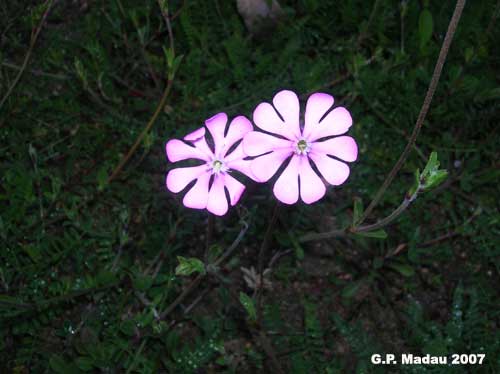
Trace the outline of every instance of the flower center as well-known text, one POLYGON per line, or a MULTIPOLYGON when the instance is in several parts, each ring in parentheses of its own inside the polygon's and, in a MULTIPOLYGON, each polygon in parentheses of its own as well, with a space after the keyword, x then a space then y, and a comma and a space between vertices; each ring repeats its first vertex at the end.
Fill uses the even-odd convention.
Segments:
POLYGON ((310 147, 306 140, 302 139, 303 140, 299 140, 296 145, 296 153, 300 155, 303 155, 308 153, 310 149, 310 147))
POLYGON ((219 160, 214 160, 212 164, 213 173, 217 174, 222 170, 223 172, 225 168, 223 162, 219 160))

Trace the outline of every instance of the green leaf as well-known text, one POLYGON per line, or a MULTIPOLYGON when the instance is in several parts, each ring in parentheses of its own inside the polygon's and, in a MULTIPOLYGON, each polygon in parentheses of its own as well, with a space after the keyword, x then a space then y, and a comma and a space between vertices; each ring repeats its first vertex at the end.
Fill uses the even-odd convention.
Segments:
POLYGON ((133 336, 135 333, 135 329, 136 325, 134 320, 132 319, 128 319, 121 322, 120 327, 120 331, 126 335, 129 336, 133 336))
POLYGON ((240 301, 241 303, 244 307, 247 312, 250 319, 254 321, 256 320, 256 309, 254 304, 253 299, 246 294, 242 292, 240 292, 240 301))
POLYGON ((353 225, 357 223, 359 220, 363 212, 363 203, 361 198, 357 197, 354 198, 353 217, 353 225))
POLYGON ((205 274, 205 267, 202 261, 196 258, 185 258, 181 256, 177 256, 179 263, 175 270, 176 275, 186 276, 194 273, 198 273, 205 274))
POLYGON ((414 174, 415 178, 414 179, 414 183, 408 192, 408 195, 411 196, 420 188, 420 184, 421 176, 420 171, 421 170, 417 169, 414 174))
POLYGON ((68 365, 62 357, 57 355, 53 355, 50 359, 49 364, 51 369, 56 373, 64 374, 68 373, 68 365))
POLYGON ((208 263, 212 264, 213 263, 216 261, 218 257, 222 254, 223 250, 223 249, 220 245, 214 244, 209 247, 208 254, 208 263))
POLYGON ((429 159, 421 175, 424 177, 428 175, 429 173, 438 168, 440 164, 438 160, 437 152, 433 151, 429 157, 429 159))
POLYGON ((431 12, 427 9, 425 9, 420 13, 419 20, 419 30, 420 48, 424 48, 431 38, 433 30, 433 20, 431 12))
POLYGON ((373 267, 374 269, 378 269, 382 267, 384 263, 384 261, 383 257, 375 257, 373 261, 373 267))
POLYGON ((414 263, 418 263, 420 262, 419 253, 417 245, 419 243, 420 239, 420 226, 418 226, 415 230, 415 231, 408 245, 408 249, 407 256, 410 262, 414 263))
POLYGON ((355 235, 372 238, 382 239, 386 239, 387 238, 387 234, 384 229, 379 229, 379 230, 363 232, 355 232, 355 235))
POLYGON ((448 174, 448 170, 439 170, 432 172, 427 178, 424 187, 425 190, 429 190, 434 188, 440 185, 443 181, 447 179, 448 174))
POLYGON ((163 49, 165 57, 167 63, 167 67, 171 70, 173 66, 174 58, 175 57, 174 54, 173 50, 170 48, 163 47, 163 49))
POLYGON ((92 358, 88 357, 80 357, 76 359, 76 364, 80 370, 87 371, 89 371, 93 369, 93 364, 94 362, 92 358))
POLYGON ((142 275, 137 275, 133 280, 133 287, 139 291, 147 291, 153 284, 153 280, 151 277, 142 275))
POLYGON ((359 280, 359 281, 352 282, 350 283, 343 289, 341 294, 342 298, 344 298, 349 299, 354 297, 362 284, 363 284, 363 280, 359 280))
POLYGON ((39 247, 36 246, 31 244, 28 244, 23 247, 23 248, 29 256, 34 263, 35 263, 39 262, 42 256, 41 256, 39 247))
POLYGON ((443 169, 439 169, 440 163, 436 152, 432 152, 426 165, 420 176, 420 188, 423 190, 429 190, 436 187, 440 184, 447 178, 448 172, 443 169))
POLYGON ((413 267, 409 265, 405 264, 397 263, 393 263, 389 265, 389 267, 395 270, 405 277, 410 277, 414 275, 415 271, 413 267))
POLYGON ((107 186, 108 182, 108 176, 107 165, 100 167, 97 173, 97 177, 98 189, 99 191, 103 191, 106 186, 107 186))
POLYGON ((295 251, 295 255, 298 260, 303 260, 304 258, 304 251, 298 240, 296 238, 291 231, 288 231, 288 236, 295 251))

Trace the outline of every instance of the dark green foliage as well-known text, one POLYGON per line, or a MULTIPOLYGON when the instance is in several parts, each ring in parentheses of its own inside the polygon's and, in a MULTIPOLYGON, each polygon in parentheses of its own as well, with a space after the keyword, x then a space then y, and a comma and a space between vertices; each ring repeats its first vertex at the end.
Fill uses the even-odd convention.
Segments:
MULTIPOLYGON (((399 205, 433 150, 439 155, 440 168, 449 172, 445 183, 418 197, 407 212, 382 231, 313 243, 300 243, 303 234, 347 227, 359 218, 403 150, 418 115, 455 2, 443 1, 283 0, 284 20, 265 36, 251 37, 233 1, 168 1, 177 56, 184 55, 174 80, 172 92, 154 127, 116 180, 108 185, 108 177, 145 126, 160 99, 168 73, 164 49, 169 47, 168 31, 156 0, 81 1, 58 1, 48 17, 23 76, 0 111, 0 372, 15 373, 197 373, 270 373, 269 357, 249 329, 255 321, 253 290, 244 282, 239 266, 254 267, 271 208, 270 185, 258 186, 250 182, 240 205, 215 223, 210 261, 231 244, 246 221, 250 226, 231 261, 222 268, 223 281, 207 277, 188 299, 163 318, 159 317, 195 276, 176 275, 177 258, 205 260, 207 213, 190 210, 163 187, 168 166, 164 153, 165 141, 198 128, 205 119, 220 111, 251 116, 254 106, 286 87, 306 96, 311 91, 329 92, 353 113, 354 125, 350 131, 361 149, 347 184, 330 190, 320 204, 283 207, 266 260, 291 248, 272 265, 271 288, 265 292, 263 326, 286 373, 500 373, 499 296, 500 255, 499 170, 499 55, 498 1, 468 1, 416 147, 370 219, 370 223, 388 215, 399 205), (486 353, 485 362, 479 366, 375 366, 369 361, 372 353, 421 354, 486 353), (247 313, 234 295, 243 295, 247 313)), ((0 100, 4 96, 23 63, 32 32, 46 8, 31 1, 0 1, 0 100)), ((192 272, 205 273, 202 262, 191 261, 192 272)))

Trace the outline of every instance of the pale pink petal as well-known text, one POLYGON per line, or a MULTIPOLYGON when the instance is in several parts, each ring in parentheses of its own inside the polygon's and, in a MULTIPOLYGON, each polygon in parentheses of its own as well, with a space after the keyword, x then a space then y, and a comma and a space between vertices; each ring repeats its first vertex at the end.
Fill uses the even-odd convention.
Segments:
POLYGON ((231 206, 234 206, 239 200, 241 196, 245 189, 245 186, 237 180, 230 175, 225 173, 224 178, 224 182, 227 189, 229 193, 231 206))
POLYGON ((293 134, 298 139, 301 135, 299 120, 300 112, 300 107, 299 100, 297 96, 293 91, 287 90, 282 90, 275 95, 273 99, 273 103, 276 109, 284 120, 285 125, 289 132, 293 134))
POLYGON ((221 152, 220 157, 224 157, 226 152, 237 142, 243 138, 246 134, 252 131, 253 127, 250 121, 246 117, 242 116, 238 116, 232 120, 229 126, 227 134, 224 140, 223 145, 221 148, 221 152))
POLYGON ((311 152, 316 152, 323 153, 334 156, 338 158, 348 162, 354 162, 357 158, 358 152, 358 148, 356 143, 352 137, 346 136, 340 136, 325 141, 317 142, 312 143, 311 148, 311 152))
POLYGON ((307 157, 301 157, 299 168, 300 190, 300 194, 301 198, 304 203, 309 204, 316 202, 324 196, 326 191, 326 187, 325 186, 321 179, 312 168, 307 157))
POLYGON ((183 199, 183 203, 186 207, 196 209, 205 209, 207 205, 209 185, 209 181, 212 173, 207 172, 199 176, 195 184, 186 194, 183 199))
POLYGON ((259 182, 267 182, 276 172, 282 164, 293 152, 292 150, 284 149, 280 149, 268 154, 259 157, 251 161, 251 169, 253 174, 259 182))
POLYGON ((251 160, 244 160, 247 156, 243 151, 243 146, 241 142, 231 153, 227 156, 223 160, 225 164, 230 170, 234 170, 238 171, 252 179, 256 181, 259 181, 256 176, 254 176, 251 170, 251 160))
POLYGON ((222 160, 228 167, 232 161, 239 160, 240 160, 247 157, 243 150, 243 145, 241 142, 231 153, 225 156, 222 160))
POLYGON ((193 140, 193 145, 198 149, 204 154, 205 154, 208 159, 211 160, 215 157, 214 156, 213 152, 208 145, 205 136, 194 141, 193 140))
POLYGON ((212 213, 218 216, 224 215, 228 210, 228 204, 224 188, 224 174, 219 174, 215 176, 212 185, 208 194, 207 210, 212 213))
POLYGON ((228 119, 227 115, 224 113, 219 113, 206 120, 205 123, 213 139, 215 146, 215 153, 216 157, 219 157, 220 152, 224 144, 224 135, 226 126, 228 119))
POLYGON ((316 127, 319 124, 320 120, 325 114, 332 106, 334 102, 334 99, 331 95, 323 93, 314 93, 309 97, 306 105, 305 114, 305 123, 304 128, 303 135, 306 139, 310 137, 316 127))
POLYGON ((276 134, 280 135, 291 140, 295 139, 293 132, 285 124, 280 118, 272 105, 266 102, 264 102, 257 106, 253 113, 253 121, 257 127, 265 131, 276 134))
POLYGON ((283 148, 290 148, 294 145, 292 141, 280 138, 267 134, 260 132, 255 131, 251 131, 244 136, 243 143, 243 149, 246 155, 251 156, 256 156, 261 155, 268 152, 272 150, 283 148))
POLYGON ((202 127, 190 133, 183 138, 184 140, 189 141, 194 141, 203 137, 204 137, 205 133, 206 132, 204 127, 202 127))
POLYGON ((257 182, 260 182, 260 178, 259 180, 254 174, 251 168, 252 161, 250 160, 245 160, 239 159, 226 164, 230 170, 234 170, 239 172, 245 175, 253 180, 257 182))
POLYGON ((286 204, 293 204, 298 201, 299 193, 299 179, 298 181, 299 170, 300 156, 295 155, 291 158, 290 162, 279 177, 274 185, 273 190, 274 194, 278 200, 286 204))
POLYGON ((310 152, 308 155, 314 162, 318 169, 321 174, 328 183, 334 185, 340 185, 346 181, 349 175, 350 171, 348 165, 340 161, 331 158, 325 154, 321 153, 310 152))
POLYGON ((188 145, 181 141, 176 139, 168 141, 166 145, 166 150, 167 156, 170 162, 175 162, 192 158, 199 159, 207 161, 209 160, 209 156, 199 149, 188 145))
POLYGON ((321 138, 343 134, 348 131, 352 124, 352 118, 349 112, 343 107, 338 107, 329 112, 328 114, 318 125, 314 127, 311 133, 307 138, 310 141, 314 141, 321 138))
POLYGON ((192 181, 197 178, 202 174, 207 172, 207 167, 205 164, 199 166, 191 167, 179 168, 171 170, 167 175, 166 180, 166 185, 169 190, 174 193, 177 193, 181 191, 192 181))

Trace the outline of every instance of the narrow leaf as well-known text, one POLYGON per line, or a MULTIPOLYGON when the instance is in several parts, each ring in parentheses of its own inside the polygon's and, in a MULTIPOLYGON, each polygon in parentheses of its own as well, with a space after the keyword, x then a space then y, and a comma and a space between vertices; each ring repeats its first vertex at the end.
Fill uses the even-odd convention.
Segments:
POLYGON ((256 320, 256 309, 254 304, 253 299, 246 294, 242 292, 240 292, 240 301, 241 303, 244 307, 248 314, 250 319, 252 320, 256 320))
POLYGON ((381 239, 385 239, 387 238, 387 234, 384 229, 379 229, 379 230, 364 232, 357 232, 355 233, 356 235, 365 237, 381 239))

